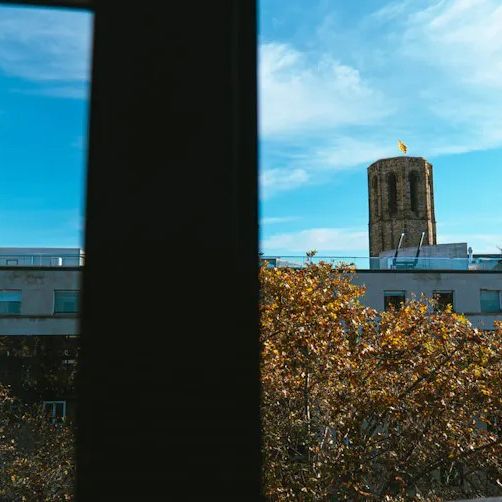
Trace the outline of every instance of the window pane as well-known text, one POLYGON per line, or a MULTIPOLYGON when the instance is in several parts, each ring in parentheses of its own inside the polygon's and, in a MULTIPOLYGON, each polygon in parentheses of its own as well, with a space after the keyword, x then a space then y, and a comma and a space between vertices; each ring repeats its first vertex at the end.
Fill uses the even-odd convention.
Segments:
POLYGON ((64 402, 58 402, 56 403, 55 404, 55 416, 58 418, 60 418, 64 417, 64 402))
POLYGON ((55 291, 55 302, 54 311, 61 313, 77 313, 79 310, 79 291, 55 291))
POLYGON ((20 302, 21 300, 21 291, 19 290, 2 290, 4 291, 0 291, 0 302, 20 302))
POLYGON ((435 311, 440 311, 445 310, 448 305, 454 306, 453 301, 453 291, 433 291, 433 299, 437 302, 435 306, 435 311))
POLYGON ((0 293, 0 314, 4 315, 15 314, 20 314, 21 308, 21 291, 17 290, 2 290, 0 293))
POLYGON ((19 314, 20 312, 20 302, 0 302, 0 314, 19 314))
POLYGON ((385 311, 392 307, 396 309, 401 308, 402 304, 405 303, 405 291, 384 291, 384 305, 385 311))
POLYGON ((481 312, 500 312, 500 291, 496 290, 480 290, 480 296, 481 312))

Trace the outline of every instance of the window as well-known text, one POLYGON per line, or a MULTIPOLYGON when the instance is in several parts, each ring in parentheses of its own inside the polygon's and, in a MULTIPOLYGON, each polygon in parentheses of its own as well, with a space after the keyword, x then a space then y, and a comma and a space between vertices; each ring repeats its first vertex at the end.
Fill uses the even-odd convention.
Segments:
POLYGON ((499 290, 486 290, 480 289, 480 300, 481 312, 490 313, 499 312, 501 311, 500 292, 499 290))
POLYGON ((21 290, 0 290, 0 315, 11 315, 20 314, 21 308, 21 290))
POLYGON ((405 302, 405 291, 384 291, 384 310, 388 310, 391 308, 400 309, 405 302))
POLYGON ((372 197, 374 208, 375 213, 377 217, 380 217, 380 214, 378 200, 378 181, 377 176, 374 176, 372 180, 372 197))
POLYGON ((388 203, 388 211, 391 216, 397 213, 397 184, 396 177, 394 173, 389 173, 387 177, 387 181, 388 203))
POLYGON ((54 313, 79 313, 79 290, 56 290, 54 298, 54 313))
POLYGON ((410 202, 412 212, 418 212, 418 174, 416 171, 412 171, 409 175, 410 202))
POLYGON ((7 259, 6 261, 6 265, 18 265, 18 259, 7 259))
POLYGON ((43 404, 44 414, 52 424, 60 423, 65 420, 66 414, 66 401, 44 401, 43 404))
POLYGON ((449 290, 450 291, 433 291, 433 298, 436 303, 434 307, 436 311, 443 311, 446 309, 447 305, 451 305, 453 311, 454 304, 453 297, 453 291, 449 290))

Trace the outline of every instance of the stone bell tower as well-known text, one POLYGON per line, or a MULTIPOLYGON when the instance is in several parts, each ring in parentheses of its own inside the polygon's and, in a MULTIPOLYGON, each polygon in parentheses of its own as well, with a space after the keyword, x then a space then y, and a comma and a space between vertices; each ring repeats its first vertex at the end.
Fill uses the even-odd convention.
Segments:
POLYGON ((381 251, 396 249, 403 232, 404 237, 400 247, 418 247, 423 231, 425 233, 422 245, 436 245, 436 226, 434 208, 432 165, 421 157, 400 156, 376 161, 368 167, 369 225, 369 235, 370 257, 377 257, 381 251))

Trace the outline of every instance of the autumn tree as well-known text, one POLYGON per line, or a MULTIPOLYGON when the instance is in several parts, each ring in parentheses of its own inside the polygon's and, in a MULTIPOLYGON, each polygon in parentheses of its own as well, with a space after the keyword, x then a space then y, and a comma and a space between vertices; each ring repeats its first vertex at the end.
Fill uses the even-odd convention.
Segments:
POLYGON ((71 427, 64 424, 51 424, 44 415, 40 407, 24 404, 12 395, 8 388, 0 384, 0 500, 7 502, 30 501, 65 501, 74 500, 75 461, 74 456, 74 432, 71 427))
POLYGON ((502 389, 501 329, 484 332, 474 328, 464 317, 448 310, 438 313, 426 299, 411 301, 398 310, 379 312, 361 305, 359 299, 365 290, 351 282, 352 271, 347 265, 334 268, 325 262, 299 269, 261 267, 261 353, 263 457, 263 484, 268 500, 445 500, 502 494, 502 456, 500 428, 502 389))
POLYGON ((75 393, 76 365, 66 363, 78 360, 78 338, 58 335, 31 335, 29 336, 0 336, 0 380, 3 384, 11 386, 15 395, 30 400, 42 400, 47 396, 58 396, 73 397, 75 393))

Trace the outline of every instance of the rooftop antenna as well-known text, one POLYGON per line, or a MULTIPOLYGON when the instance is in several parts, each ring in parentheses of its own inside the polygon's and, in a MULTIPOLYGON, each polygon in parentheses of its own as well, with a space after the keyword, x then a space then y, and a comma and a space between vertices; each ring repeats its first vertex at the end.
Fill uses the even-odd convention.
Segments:
POLYGON ((401 234, 397 248, 396 248, 393 260, 393 268, 396 268, 396 259, 398 255, 399 250, 401 246, 405 233, 401 233, 401 234))
POLYGON ((394 257, 395 259, 398 255, 399 250, 401 246, 405 233, 403 232, 402 231, 398 245, 395 251, 394 257))
POLYGON ((424 230, 421 235, 420 241, 417 249, 414 261, 414 264, 415 268, 418 262, 418 258, 420 253, 424 238, 425 234, 424 230))
POLYGON ((423 242, 425 234, 425 232, 422 232, 418 248, 417 249, 416 255, 415 258, 418 258, 420 253, 420 252, 423 242))

